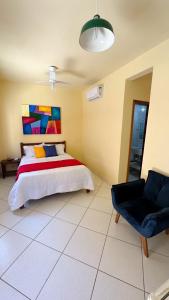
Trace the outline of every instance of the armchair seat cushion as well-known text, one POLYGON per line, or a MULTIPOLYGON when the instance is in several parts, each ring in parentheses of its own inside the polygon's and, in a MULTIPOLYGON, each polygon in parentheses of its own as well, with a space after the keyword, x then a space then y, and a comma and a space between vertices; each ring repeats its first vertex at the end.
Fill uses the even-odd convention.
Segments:
POLYGON ((127 211, 129 215, 131 215, 140 225, 144 219, 148 214, 153 213, 159 211, 159 207, 155 205, 155 204, 150 201, 148 201, 145 197, 141 197, 132 201, 128 201, 124 202, 120 205, 123 210, 124 208, 124 211, 127 211))
POLYGON ((158 209, 160 208, 149 201, 145 198, 139 198, 136 200, 131 201, 133 202, 127 201, 119 205, 117 210, 139 233, 145 237, 151 237, 157 234, 167 228, 169 228, 169 210, 166 211, 167 215, 165 218, 163 216, 160 220, 159 217, 164 213, 166 209, 158 209))

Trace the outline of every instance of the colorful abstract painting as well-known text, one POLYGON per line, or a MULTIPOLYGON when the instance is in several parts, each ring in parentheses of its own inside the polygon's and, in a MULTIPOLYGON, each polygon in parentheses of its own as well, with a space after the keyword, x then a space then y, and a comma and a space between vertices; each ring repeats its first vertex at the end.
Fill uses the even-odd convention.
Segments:
POLYGON ((22 113, 23 133, 26 134, 61 134, 61 119, 60 108, 58 107, 45 106, 35 105, 22 105, 22 113))

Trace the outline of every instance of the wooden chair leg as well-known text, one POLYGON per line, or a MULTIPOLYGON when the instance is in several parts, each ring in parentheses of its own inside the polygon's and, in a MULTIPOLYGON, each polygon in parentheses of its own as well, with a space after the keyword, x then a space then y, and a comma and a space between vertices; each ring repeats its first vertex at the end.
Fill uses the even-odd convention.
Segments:
POLYGON ((147 239, 145 237, 141 236, 141 241, 144 253, 145 256, 148 257, 149 257, 148 246, 147 239))
POLYGON ((165 230, 165 232, 168 236, 169 235, 169 228, 165 230))
POLYGON ((119 220, 120 216, 119 212, 118 214, 117 212, 115 219, 115 223, 117 224, 119 220))

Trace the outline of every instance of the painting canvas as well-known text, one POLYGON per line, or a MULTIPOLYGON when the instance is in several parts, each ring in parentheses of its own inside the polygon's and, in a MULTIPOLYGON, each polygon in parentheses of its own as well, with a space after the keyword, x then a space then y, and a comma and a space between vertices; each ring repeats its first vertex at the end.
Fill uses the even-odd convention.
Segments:
POLYGON ((61 134, 61 118, 60 107, 43 106, 37 105, 22 105, 22 115, 23 133, 26 134, 61 134))

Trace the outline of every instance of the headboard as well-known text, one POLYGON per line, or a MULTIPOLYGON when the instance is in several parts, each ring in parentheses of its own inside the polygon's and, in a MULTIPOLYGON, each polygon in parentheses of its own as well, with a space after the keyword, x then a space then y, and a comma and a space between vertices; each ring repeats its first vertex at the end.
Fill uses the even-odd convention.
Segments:
MULTIPOLYGON (((23 142, 20 143, 21 157, 24 155, 24 148, 22 147, 27 146, 32 146, 42 144, 42 142, 35 143, 21 143, 23 142)), ((43 142, 45 144, 64 144, 64 150, 66 153, 66 141, 62 141, 60 142, 43 142)))

